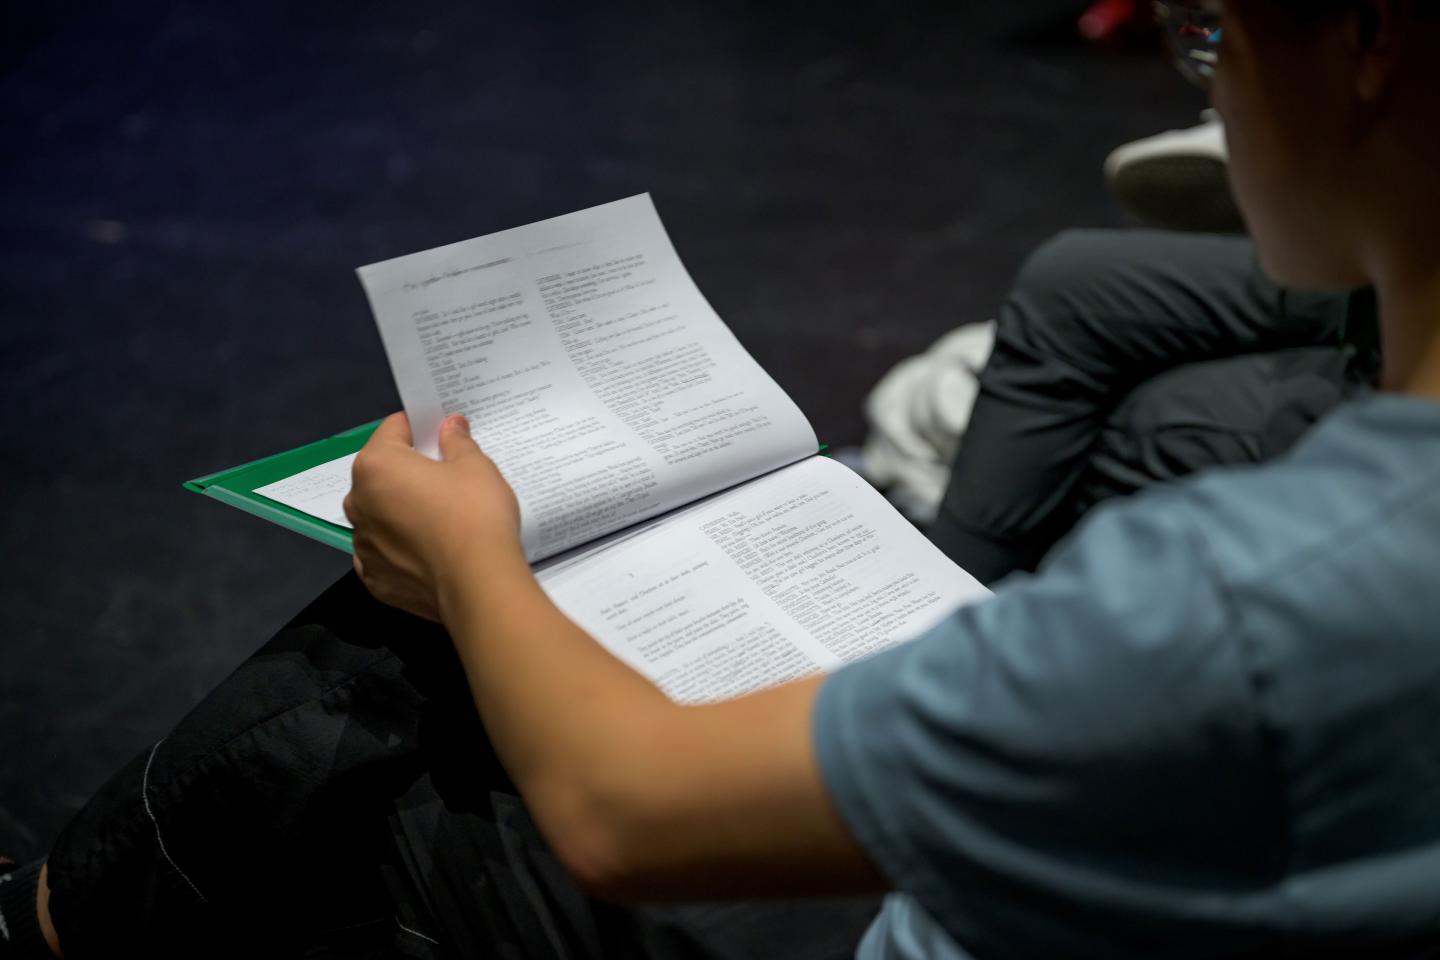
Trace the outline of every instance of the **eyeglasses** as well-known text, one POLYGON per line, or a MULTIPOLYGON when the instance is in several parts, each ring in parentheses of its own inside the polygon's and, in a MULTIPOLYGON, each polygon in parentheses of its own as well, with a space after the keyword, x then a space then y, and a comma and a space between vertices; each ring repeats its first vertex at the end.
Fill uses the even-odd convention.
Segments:
POLYGON ((1152 5, 1157 19, 1163 29, 1179 70, 1188 80, 1205 89, 1210 86, 1218 59, 1221 40, 1221 17, 1219 4, 1205 0, 1155 0, 1152 5))

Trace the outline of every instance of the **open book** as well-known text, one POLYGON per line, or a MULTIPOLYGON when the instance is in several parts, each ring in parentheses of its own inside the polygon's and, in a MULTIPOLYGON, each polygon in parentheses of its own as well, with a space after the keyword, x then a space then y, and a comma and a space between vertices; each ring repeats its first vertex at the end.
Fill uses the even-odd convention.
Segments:
MULTIPOLYGON (((446 414, 466 414, 475 438, 511 484, 521 505, 523 544, 543 586, 567 615, 678 701, 720 699, 827 668, 921 633, 960 604, 987 595, 984 588, 940 553, 856 474, 819 454, 814 431, 794 403, 745 351, 705 300, 675 253, 649 197, 643 195, 538 223, 360 268, 359 273, 377 321, 418 450, 438 457, 438 428, 446 414)), ((342 548, 351 462, 367 431, 358 431, 190 485, 263 515, 310 517, 312 526, 286 523, 342 548)))

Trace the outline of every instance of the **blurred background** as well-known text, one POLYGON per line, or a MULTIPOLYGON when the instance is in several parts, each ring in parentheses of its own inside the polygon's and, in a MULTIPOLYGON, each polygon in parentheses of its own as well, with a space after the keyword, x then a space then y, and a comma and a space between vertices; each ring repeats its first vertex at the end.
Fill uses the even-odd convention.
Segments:
POLYGON ((834 446, 860 442, 864 393, 892 365, 958 325, 989 319, 1026 251, 1062 227, 1125 224, 1100 176, 1103 157, 1123 141, 1194 122, 1202 104, 1144 30, 1097 45, 1076 29, 1085 4, 1061 0, 926 3, 758 2, 602 5, 259 0, 230 4, 138 1, 102 6, 19 1, 0 12, 0 764, 0 854, 35 857, 108 774, 163 733, 214 684, 350 564, 341 554, 181 489, 181 481, 317 439, 399 408, 380 342, 353 271, 356 266, 650 190, 686 264, 717 310, 834 446))

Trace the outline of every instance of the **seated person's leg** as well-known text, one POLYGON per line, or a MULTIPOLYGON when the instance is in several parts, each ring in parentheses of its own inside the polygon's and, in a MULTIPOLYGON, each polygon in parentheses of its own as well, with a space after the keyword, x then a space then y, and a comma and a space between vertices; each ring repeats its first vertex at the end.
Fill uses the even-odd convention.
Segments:
POLYGON ((48 861, 51 913, 63 951, 71 960, 129 955, 207 957, 369 956, 388 943, 416 956, 494 955, 561 960, 601 956, 719 960, 764 954, 763 944, 788 936, 803 944, 787 956, 817 958, 850 953, 879 904, 873 900, 637 910, 605 906, 584 895, 550 854, 488 742, 451 642, 439 626, 384 606, 347 574, 225 680, 161 742, 143 751, 95 795, 56 840, 48 861))
POLYGON ((1156 484, 1174 481, 1205 467, 1260 463, 1285 453, 1320 418, 1344 401, 1355 388, 1352 379, 1358 366, 1355 351, 1347 348, 1315 347, 1268 352, 1188 364, 1158 375, 1132 390, 1106 418, 1065 512, 1072 523, 1094 506, 1113 497, 1129 495, 1156 484))
MULTIPOLYGON (((271 938, 302 938, 333 928, 393 920, 375 865, 388 848, 387 802, 421 774, 424 764, 418 736, 421 717, 445 697, 444 667, 454 656, 441 629, 376 603, 351 575, 317 599, 185 717, 168 737, 142 752, 96 793, 58 838, 48 860, 51 914, 67 957, 126 955, 144 948, 158 954, 219 955, 269 948, 271 938)), ((455 665, 456 695, 467 692, 455 665)))
MULTIPOLYGON (((992 582, 1017 569, 1031 569, 1078 515, 1074 498, 1106 420, 1131 391, 1152 377, 1185 364, 1251 353, 1320 346, 1341 349, 1352 314, 1366 313, 1373 328, 1373 305, 1360 297, 1296 297, 1271 285, 1258 271, 1248 239, 1138 231, 1070 232, 1045 245, 1027 261, 998 317, 995 349, 980 379, 980 393, 931 536, 950 557, 985 582, 992 582)), ((1182 473, 1211 463, 1199 459, 1183 465, 1182 473)))

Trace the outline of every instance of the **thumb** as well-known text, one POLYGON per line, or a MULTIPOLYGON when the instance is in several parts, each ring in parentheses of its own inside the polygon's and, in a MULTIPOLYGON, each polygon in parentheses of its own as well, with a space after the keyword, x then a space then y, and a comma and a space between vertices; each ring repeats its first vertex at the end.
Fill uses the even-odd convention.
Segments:
POLYGON ((458 415, 448 416, 442 423, 439 434, 439 445, 443 461, 450 461, 462 457, 478 454, 481 450, 471 436, 469 424, 465 417, 458 415))

